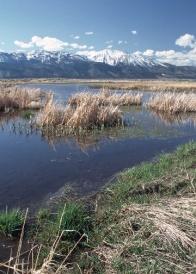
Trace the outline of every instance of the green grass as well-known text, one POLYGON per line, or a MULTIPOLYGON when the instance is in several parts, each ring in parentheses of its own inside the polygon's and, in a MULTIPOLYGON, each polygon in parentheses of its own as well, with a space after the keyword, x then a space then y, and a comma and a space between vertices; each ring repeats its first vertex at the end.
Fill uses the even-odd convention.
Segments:
POLYGON ((196 163, 196 142, 191 142, 179 147, 174 153, 162 154, 153 162, 142 163, 141 165, 128 169, 118 175, 117 179, 115 184, 111 186, 104 192, 103 196, 105 196, 104 202, 104 206, 111 204, 112 209, 120 207, 123 203, 129 201, 131 202, 146 203, 148 199, 150 203, 163 195, 175 195, 181 191, 190 191, 193 186, 191 182, 187 177, 187 172, 193 177, 196 173, 194 168, 192 168, 196 163))
POLYGON ((45 221, 50 218, 50 213, 49 209, 44 208, 40 208, 36 215, 37 221, 37 223, 41 223, 45 221))
POLYGON ((73 202, 67 204, 59 210, 56 221, 57 223, 61 223, 60 228, 66 232, 68 230, 72 230, 79 234, 80 235, 83 233, 88 233, 88 232, 90 225, 90 219, 85 209, 82 204, 73 202))
POLYGON ((24 220, 24 215, 20 210, 14 209, 8 211, 8 210, 0 212, 0 233, 4 234, 6 236, 16 236, 20 233, 24 220))
POLYGON ((30 110, 26 110, 21 113, 22 118, 27 119, 25 120, 30 120, 34 115, 35 117, 35 112, 34 112, 30 110))
MULTIPOLYGON (((64 205, 60 205, 56 213, 52 213, 47 210, 43 209, 40 210, 37 215, 37 223, 34 228, 34 231, 32 231, 30 237, 35 237, 35 241, 38 245, 42 245, 40 256, 40 263, 43 262, 44 258, 49 254, 51 247, 56 239, 57 239, 58 235, 62 235, 61 239, 58 246, 57 251, 58 254, 65 254, 73 247, 80 237, 84 234, 88 234, 92 226, 92 221, 90 218, 88 213, 83 205, 79 202, 68 202, 64 205)), ((84 246, 86 239, 87 236, 85 236, 82 242, 84 246)))

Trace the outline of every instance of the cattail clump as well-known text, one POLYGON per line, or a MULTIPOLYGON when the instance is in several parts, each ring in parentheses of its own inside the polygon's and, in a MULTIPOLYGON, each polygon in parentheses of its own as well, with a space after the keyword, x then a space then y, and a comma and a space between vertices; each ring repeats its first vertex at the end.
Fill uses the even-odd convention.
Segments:
POLYGON ((122 124, 122 114, 118 106, 114 106, 111 104, 104 105, 100 103, 94 95, 88 93, 79 103, 75 104, 69 100, 66 106, 61 105, 54 102, 52 97, 41 111, 37 117, 36 121, 39 126, 43 127, 50 126, 57 127, 64 126, 70 129, 76 130, 77 129, 90 129, 104 127, 114 126, 122 124))
POLYGON ((25 109, 38 109, 42 107, 44 103, 44 101, 48 98, 49 94, 44 92, 39 89, 29 88, 23 88, 14 86, 10 87, 6 87, 0 86, 0 111, 7 111, 16 109, 20 110, 25 109))
POLYGON ((87 92, 83 92, 72 95, 69 99, 68 102, 70 105, 79 105, 83 102, 92 98, 98 102, 99 102, 100 105, 108 105, 121 106, 140 105, 142 104, 142 94, 138 93, 134 94, 126 93, 115 93, 108 90, 102 90, 101 92, 92 94, 93 93, 87 92))
POLYGON ((196 112, 196 94, 194 93, 173 93, 169 92, 167 93, 161 93, 157 94, 154 96, 152 96, 147 104, 147 107, 156 111, 159 111, 173 113, 177 113, 196 112))

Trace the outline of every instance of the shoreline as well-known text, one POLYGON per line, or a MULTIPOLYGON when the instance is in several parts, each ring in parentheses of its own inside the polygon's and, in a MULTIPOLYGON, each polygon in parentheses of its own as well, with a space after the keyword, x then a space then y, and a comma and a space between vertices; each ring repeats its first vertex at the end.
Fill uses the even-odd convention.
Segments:
POLYGON ((132 80, 113 80, 101 79, 103 80, 95 79, 67 79, 57 78, 39 79, 33 78, 35 79, 8 79, 10 80, 4 79, 5 80, 0 79, 0 85, 14 86, 19 85, 55 85, 86 85, 90 88, 112 90, 110 91, 121 90, 127 92, 140 92, 138 91, 145 92, 161 92, 192 93, 196 93, 196 80, 172 80, 174 79, 157 80, 153 79, 153 80, 140 79, 132 80))
MULTIPOLYGON (((83 244, 77 244, 72 253, 68 261, 70 265, 75 267, 78 263, 81 269, 88 270, 90 266, 97 269, 94 273, 100 273, 98 270, 102 270, 106 271, 108 268, 113 271, 119 271, 119 267, 125 272, 134 267, 135 263, 132 256, 142 257, 143 252, 147 252, 148 246, 139 251, 135 250, 139 239, 135 242, 134 238, 130 242, 132 249, 129 262, 120 256, 122 248, 127 250, 127 246, 123 245, 119 246, 119 240, 124 242, 126 235, 119 233, 124 228, 122 223, 127 223, 128 218, 139 218, 134 225, 134 235, 140 232, 135 226, 143 226, 139 216, 139 211, 144 213, 152 207, 155 208, 157 204, 165 213, 168 210, 167 205, 175 206, 182 201, 190 202, 191 210, 195 210, 193 201, 195 198, 195 168, 196 142, 191 142, 181 146, 174 152, 160 155, 155 161, 146 162, 124 171, 118 174, 114 182, 107 184, 103 190, 93 196, 81 199, 65 197, 63 202, 75 209, 77 213, 70 223, 72 229, 77 226, 81 237, 84 233, 88 235, 88 248, 82 247, 86 240, 82 240, 83 244), (88 220, 88 223, 84 222, 80 223, 80 230, 77 223, 82 221, 77 214, 84 214, 88 220), (113 259, 104 263, 100 258, 107 256, 107 252, 110 252, 113 259), (84 258, 88 252, 88 262, 84 258), (133 250, 133 244, 136 245, 133 250), (135 211, 131 212, 134 207, 135 211)), ((54 213, 46 212, 42 212, 43 215, 37 224, 39 228, 39 237, 35 239, 35 242, 46 247, 45 252, 50 250, 55 234, 59 219, 53 219, 54 213), (49 241, 47 233, 52 233, 53 237, 49 241), (52 223, 47 223, 50 218, 52 223)), ((70 248, 76 244, 79 237, 69 238, 67 234, 67 243, 70 248)), ((161 272, 162 266, 161 259, 164 254, 157 256, 157 269, 161 272)), ((183 271, 187 270, 186 265, 186 258, 181 261, 183 271)), ((143 266, 145 270, 148 262, 144 260, 138 267, 143 266)), ((190 254, 191 249, 184 249, 184 252, 189 252, 189 258, 192 253, 190 254)), ((67 255, 67 248, 63 251, 65 257, 67 255)), ((188 216, 188 212, 184 212, 184 218, 188 216)), ((139 273, 146 273, 141 268, 139 273)), ((176 243, 178 247, 178 240, 176 237, 176 243)), ((66 229, 70 229, 68 223, 66 229)), ((149 252, 146 258, 151 256, 149 252)), ((179 270, 176 265, 175 271, 179 270)), ((152 265, 152 272, 155 267, 152 265)), ((179 252, 176 248, 174 252, 179 252)), ((166 245, 165 249, 170 247, 166 245)), ((169 249, 166 252, 171 253, 169 249)), ((156 228, 152 227, 152 231, 156 228)), ((173 263, 171 257, 170 262, 173 263)))

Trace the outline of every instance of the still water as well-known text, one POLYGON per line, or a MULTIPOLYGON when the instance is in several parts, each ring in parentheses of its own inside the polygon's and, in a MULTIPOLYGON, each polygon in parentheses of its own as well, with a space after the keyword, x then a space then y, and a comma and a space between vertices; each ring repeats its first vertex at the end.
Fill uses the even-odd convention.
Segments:
MULTIPOLYGON (((87 195, 99 190, 118 172, 143 162, 149 160, 163 152, 173 151, 177 146, 191 140, 196 140, 196 115, 189 115, 177 117, 158 115, 150 111, 146 110, 145 106, 140 107, 135 107, 123 108, 124 115, 129 122, 129 126, 125 128, 120 128, 108 129, 91 133, 81 137, 57 137, 44 135, 39 132, 25 130, 24 124, 29 122, 24 119, 15 117, 0 116, 0 208, 4 210, 6 206, 10 207, 37 207, 62 190, 66 186, 71 186, 78 195, 87 195), (19 125, 16 130, 15 124, 19 125)), ((53 91, 57 100, 65 100, 72 94, 76 92, 90 89, 86 85, 35 84, 30 87, 38 87, 45 90, 53 91)), ((145 93, 144 102, 149 97, 149 93, 145 93)), ((92 92, 96 92, 96 90, 91 89, 92 92)))

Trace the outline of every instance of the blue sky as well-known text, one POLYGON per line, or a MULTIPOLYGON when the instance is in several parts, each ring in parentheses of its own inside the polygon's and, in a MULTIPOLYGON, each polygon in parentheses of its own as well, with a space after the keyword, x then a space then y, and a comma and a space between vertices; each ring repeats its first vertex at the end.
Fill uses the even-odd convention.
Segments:
POLYGON ((172 51, 185 53, 196 48, 189 45, 195 43, 196 29, 196 0, 98 0, 12 0, 0 0, 0 51, 30 50, 35 48, 55 50, 55 44, 57 45, 56 49, 73 50, 100 50, 106 48, 117 49, 129 52, 146 52, 146 50, 152 50, 156 53, 162 51, 172 51), (176 44, 177 39, 184 36, 185 34, 192 35, 186 38, 191 42, 187 46, 176 44), (49 47, 45 46, 48 42, 49 47))

